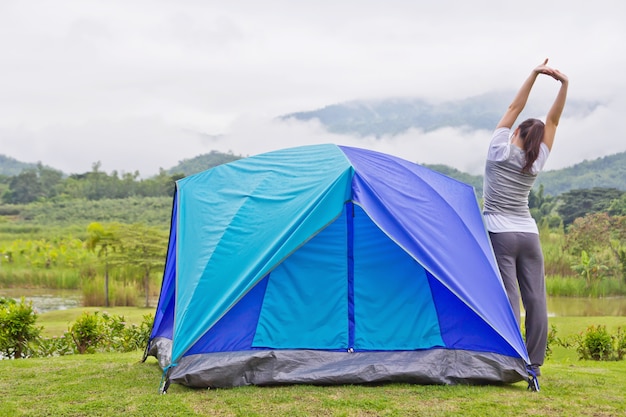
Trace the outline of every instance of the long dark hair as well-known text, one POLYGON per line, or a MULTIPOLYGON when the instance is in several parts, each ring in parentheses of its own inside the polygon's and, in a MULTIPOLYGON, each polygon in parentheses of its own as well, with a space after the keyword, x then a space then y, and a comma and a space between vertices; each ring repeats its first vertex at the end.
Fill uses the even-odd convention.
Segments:
POLYGON ((526 120, 519 125, 519 134, 523 142, 523 147, 525 152, 526 162, 522 169, 522 173, 530 173, 533 165, 539 155, 540 146, 543 140, 545 124, 540 120, 532 118, 526 120))

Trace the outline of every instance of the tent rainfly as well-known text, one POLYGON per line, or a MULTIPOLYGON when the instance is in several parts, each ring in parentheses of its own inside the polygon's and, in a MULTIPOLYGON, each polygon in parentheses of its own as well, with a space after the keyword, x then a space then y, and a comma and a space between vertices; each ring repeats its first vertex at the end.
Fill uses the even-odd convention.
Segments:
POLYGON ((194 387, 229 387, 246 385, 383 383, 454 384, 512 383, 524 380, 534 383, 524 342, 505 292, 473 187, 397 157, 363 149, 326 144, 284 149, 238 160, 179 180, 176 184, 167 257, 159 301, 145 357, 154 355, 164 371, 163 393, 172 382, 194 387))

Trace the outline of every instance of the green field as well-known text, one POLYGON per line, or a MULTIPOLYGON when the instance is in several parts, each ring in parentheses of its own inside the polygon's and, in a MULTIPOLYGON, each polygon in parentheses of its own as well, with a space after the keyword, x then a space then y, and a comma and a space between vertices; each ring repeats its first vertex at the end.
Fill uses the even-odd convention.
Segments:
MULTIPOLYGON (((76 355, 53 358, 0 361, 0 416, 314 416, 617 416, 626 415, 625 387, 626 383, 626 361, 610 362, 579 361, 573 349, 556 346, 542 370, 541 392, 528 392, 524 382, 499 386, 425 386, 405 384, 393 384, 373 386, 309 386, 247 387, 215 390, 193 389, 173 384, 165 396, 157 393, 162 371, 153 357, 141 364, 141 352, 76 355)), ((626 327, 626 317, 569 317, 549 319, 561 338, 584 331, 590 325, 605 324, 610 331, 626 327)), ((61 334, 69 322, 87 309, 79 309, 42 314, 39 321, 48 335, 61 334)), ((112 308, 105 311, 126 317, 130 322, 138 322, 151 310, 136 308, 112 308)))

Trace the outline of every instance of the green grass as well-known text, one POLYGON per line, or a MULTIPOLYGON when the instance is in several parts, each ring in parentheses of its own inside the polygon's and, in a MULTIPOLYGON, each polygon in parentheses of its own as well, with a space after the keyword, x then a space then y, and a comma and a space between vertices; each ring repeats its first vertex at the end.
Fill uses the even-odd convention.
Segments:
POLYGON ((6 263, 0 271, 0 288, 37 288, 60 289, 79 289, 80 285, 82 273, 76 269, 53 270, 43 269, 37 269, 29 267, 20 268, 14 267, 7 267, 6 263))
MULTIPOLYGON (((613 416, 626 415, 626 404, 623 391, 626 384, 626 361, 610 362, 578 361, 575 352, 558 347, 544 366, 540 392, 528 392, 524 382, 499 386, 427 386, 404 384, 393 384, 374 386, 310 386, 248 387, 215 390, 193 389, 173 384, 166 395, 157 394, 161 371, 155 359, 150 357, 146 363, 140 363, 141 353, 78 355, 53 358, 0 361, 0 416, 174 416, 458 416, 613 416)), ((563 337, 583 331, 591 324, 603 324, 613 331, 619 326, 626 327, 626 317, 576 317, 549 319, 557 328, 557 335, 563 337)), ((67 312, 41 315, 41 324, 54 324, 74 317, 67 312)), ((125 312, 117 309, 106 309, 111 313, 140 318, 146 310, 129 308, 125 312)), ((85 309, 78 309, 78 315, 85 309)))

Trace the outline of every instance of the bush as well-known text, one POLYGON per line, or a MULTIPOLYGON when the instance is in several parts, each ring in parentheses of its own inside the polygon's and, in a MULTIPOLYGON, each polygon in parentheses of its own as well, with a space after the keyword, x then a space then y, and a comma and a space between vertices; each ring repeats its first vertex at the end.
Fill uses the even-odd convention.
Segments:
POLYGON ((23 297, 19 303, 12 299, 0 297, 0 355, 9 358, 23 358, 31 356, 33 352, 33 344, 38 340, 42 328, 35 326, 37 315, 32 306, 32 302, 26 303, 23 297))
POLYGON ((626 333, 621 330, 623 329, 619 328, 618 327, 617 332, 617 333, 615 337, 616 347, 616 355, 618 360, 623 360, 626 355, 626 333))
POLYGON ((125 323, 124 316, 110 315, 106 312, 96 312, 92 313, 83 313, 62 337, 41 338, 32 356, 42 357, 59 356, 74 354, 84 354, 100 352, 127 352, 142 349, 147 345, 152 328, 154 318, 151 314, 143 315, 143 321, 138 325, 125 323))
POLYGON ((69 333, 75 344, 77 350, 79 354, 90 353, 95 353, 96 348, 104 337, 104 327, 102 317, 96 312, 92 314, 83 313, 69 329, 69 333))
POLYGON ((551 357, 552 353, 553 353, 552 346, 559 343, 559 340, 557 336, 557 331, 556 326, 552 325, 548 333, 546 348, 546 359, 551 357))
POLYGON ((578 335, 574 338, 574 345, 578 354, 579 359, 604 361, 617 360, 622 360, 626 351, 626 337, 619 327, 616 335, 611 335, 603 325, 593 326, 592 324, 585 332, 578 335))
POLYGON ((147 344, 152 325, 152 315, 145 315, 144 320, 140 326, 133 324, 127 325, 123 316, 110 316, 104 312, 103 317, 105 328, 105 343, 100 347, 104 350, 120 352, 127 352, 142 349, 147 344), (146 326, 148 332, 146 338, 146 326))
POLYGON ((39 339, 39 343, 36 350, 32 356, 41 357, 62 356, 76 353, 76 347, 74 341, 67 331, 63 336, 59 337, 55 336, 50 338, 43 338, 39 339))
MULTIPOLYGON (((68 335, 73 342, 75 351, 79 354, 101 352, 128 352, 144 348, 148 342, 153 322, 153 316, 149 314, 143 316, 143 321, 139 326, 126 323, 124 316, 110 315, 105 312, 101 314, 95 313, 85 313, 70 327, 68 335)), ((68 337, 66 334, 66 340, 51 341, 47 340, 40 353, 50 356, 68 354, 66 350, 54 351, 55 346, 60 349, 66 349, 68 337)))

